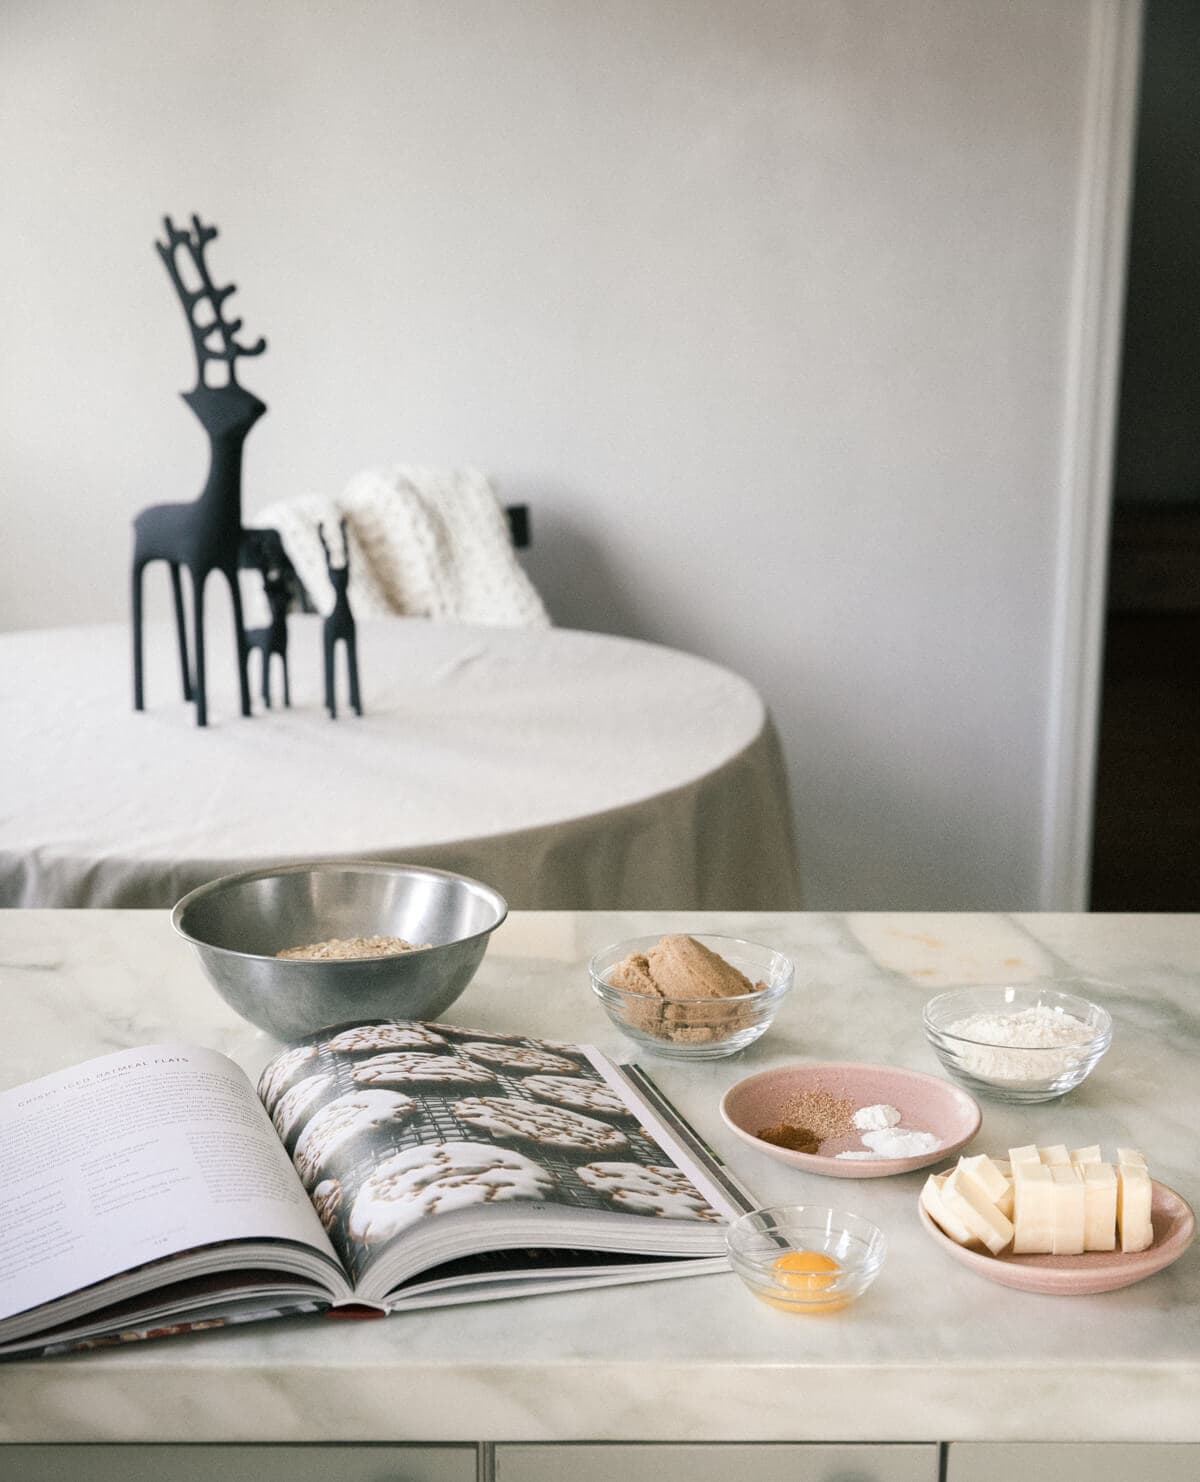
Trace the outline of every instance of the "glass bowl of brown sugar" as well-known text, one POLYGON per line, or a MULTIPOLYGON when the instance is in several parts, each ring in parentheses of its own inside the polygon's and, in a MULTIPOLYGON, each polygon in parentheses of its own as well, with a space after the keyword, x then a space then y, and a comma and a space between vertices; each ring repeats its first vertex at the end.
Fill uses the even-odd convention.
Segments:
POLYGON ((659 1057, 683 1060, 706 1060, 730 1056, 752 1044, 766 1032, 794 981, 794 968, 788 957, 762 944, 722 935, 675 935, 638 937, 616 943, 595 954, 590 963, 591 986, 614 1024, 633 1041, 659 1057))

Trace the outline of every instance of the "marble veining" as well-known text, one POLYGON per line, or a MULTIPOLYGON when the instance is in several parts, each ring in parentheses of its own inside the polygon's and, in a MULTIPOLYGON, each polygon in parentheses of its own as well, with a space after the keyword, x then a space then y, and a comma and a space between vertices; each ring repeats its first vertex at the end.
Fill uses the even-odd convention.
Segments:
MULTIPOLYGON (((1026 915, 662 913, 515 913, 494 938, 478 977, 447 1017, 485 1029, 526 1029, 554 1038, 591 1040, 623 1059, 633 1054, 590 995, 585 963, 594 951, 622 937, 685 929, 747 936, 786 951, 797 963, 797 985, 771 1033, 737 1059, 691 1066, 642 1061, 762 1202, 822 1202, 852 1209, 883 1225, 892 1244, 885 1270, 860 1304, 835 1318, 801 1319, 753 1303, 732 1274, 456 1308, 351 1325, 299 1318, 66 1359, 0 1366, 0 1441, 638 1439, 683 1440, 1200 1440, 1200 1245, 1169 1270, 1135 1287, 1093 1298, 1049 1299, 1000 1288, 947 1260, 919 1227, 914 1207, 922 1176, 838 1182, 799 1173, 747 1148, 721 1126, 716 1103, 733 1080, 781 1061, 862 1058, 940 1072, 919 1023, 924 998, 950 982, 1018 980, 1050 972, 1099 980, 1115 1022, 1114 1047, 1082 1088, 1058 1103, 1018 1109, 987 1101, 976 1151, 1036 1140, 1143 1146, 1156 1174, 1198 1205, 1200 917, 1026 915)), ((8 1087, 113 1048, 178 1038, 226 1052, 254 1076, 278 1046, 222 1004, 163 912, 0 912, 0 1085, 8 1087)))

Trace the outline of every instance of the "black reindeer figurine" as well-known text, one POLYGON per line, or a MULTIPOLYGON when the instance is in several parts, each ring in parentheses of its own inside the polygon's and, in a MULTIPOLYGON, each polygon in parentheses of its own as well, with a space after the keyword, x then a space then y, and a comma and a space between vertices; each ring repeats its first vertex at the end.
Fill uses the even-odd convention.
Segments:
MULTIPOLYGON (((282 662, 283 688, 283 704, 290 708, 290 688, 288 664, 288 642, 287 615, 291 601, 291 586, 284 565, 269 561, 264 554, 259 565, 265 593, 272 618, 267 626, 246 630, 247 652, 259 651, 261 655, 261 682, 263 703, 266 708, 271 709, 271 693, 270 674, 272 657, 278 655, 282 662)), ((243 552, 243 565, 247 564, 245 546, 243 552)), ((247 532, 247 542, 254 533, 247 532)))
POLYGON ((144 709, 142 609, 143 571, 151 561, 165 560, 170 568, 185 701, 195 699, 197 725, 207 725, 207 706, 204 631, 204 586, 211 571, 219 570, 227 580, 232 595, 242 715, 250 716, 247 643, 237 576, 241 535, 241 471, 243 442, 251 428, 266 411, 266 404, 237 382, 236 359, 262 354, 266 347, 265 339, 247 347, 235 339, 243 320, 225 320, 224 305, 237 286, 215 287, 204 256, 218 229, 193 215, 191 229, 177 229, 168 216, 164 220, 166 242, 155 242, 187 317, 197 361, 197 385, 182 396, 205 429, 211 446, 208 480, 196 501, 147 507, 136 518, 132 581, 135 710, 144 709), (195 674, 190 671, 180 572, 187 566, 192 586, 195 674), (205 373, 213 362, 225 363, 226 383, 210 387, 205 373), (179 250, 186 252, 185 267, 181 269, 179 250))
POLYGON ((343 566, 334 567, 322 524, 318 526, 318 533, 325 556, 327 571, 334 590, 335 605, 323 624, 325 679, 325 702, 331 718, 336 719, 334 644, 340 639, 344 642, 347 660, 350 702, 352 708, 358 716, 362 715, 356 652, 356 626, 348 598, 349 574, 349 549, 346 537, 347 522, 342 518, 340 526, 344 556, 343 566))

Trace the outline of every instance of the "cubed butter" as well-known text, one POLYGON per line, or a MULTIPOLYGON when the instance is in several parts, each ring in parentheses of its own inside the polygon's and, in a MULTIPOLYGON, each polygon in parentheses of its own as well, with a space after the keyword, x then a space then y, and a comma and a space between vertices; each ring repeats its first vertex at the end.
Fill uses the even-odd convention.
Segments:
POLYGON ((1078 1169, 1069 1163, 1049 1165, 1053 1188, 1053 1235, 1051 1253, 1057 1255, 1071 1255, 1082 1254, 1085 1248, 1086 1187, 1078 1169))
POLYGON ((987 1154, 959 1158, 956 1170, 960 1183, 968 1180, 982 1198, 993 1204, 997 1204, 1007 1192, 1008 1181, 987 1154))
POLYGON ((1101 1152, 1099 1145, 1092 1145, 1084 1148, 1075 1149, 1070 1152, 1070 1160, 1075 1166, 1101 1163, 1102 1159, 1101 1152))
POLYGON ((1123 1162, 1118 1165, 1117 1220, 1121 1251, 1126 1252, 1137 1252, 1148 1248, 1154 1242, 1151 1216, 1152 1186, 1149 1174, 1144 1163, 1123 1162))
POLYGON ((1111 1251, 1116 1248, 1117 1174, 1113 1166, 1105 1161, 1083 1164, 1085 1199, 1085 1250, 1111 1251))
POLYGON ((920 1203, 932 1219, 950 1238, 963 1245, 971 1244, 974 1238, 969 1230, 946 1209, 941 1194, 942 1186, 950 1174, 929 1175, 920 1195, 920 1203))
POLYGON ((1070 1165, 1070 1156, 1065 1144, 1060 1144, 1038 1149, 1040 1162, 1049 1166, 1070 1165))
POLYGON ((1143 1153, 1138 1150, 1127 1148, 1117 1148, 1117 1159, 1118 1165, 1132 1165, 1146 1167, 1146 1161, 1143 1153))
POLYGON ((1019 1169, 1029 1166, 1040 1165, 1041 1161, 1038 1149, 1035 1144, 1009 1149, 1009 1160, 1010 1168, 1015 1178, 1019 1169))
POLYGON ((977 1185, 969 1178, 961 1179, 957 1167, 947 1179, 940 1192, 944 1207, 951 1216, 965 1226, 974 1238, 978 1239, 994 1254, 998 1254, 1013 1240, 1014 1230, 1012 1222, 996 1208, 992 1202, 979 1194, 977 1185))
POLYGON ((1014 1160, 1014 1240, 1013 1249, 1015 1253, 1051 1253, 1053 1245, 1054 1217, 1054 1185, 1050 1168, 1039 1162, 1014 1160))

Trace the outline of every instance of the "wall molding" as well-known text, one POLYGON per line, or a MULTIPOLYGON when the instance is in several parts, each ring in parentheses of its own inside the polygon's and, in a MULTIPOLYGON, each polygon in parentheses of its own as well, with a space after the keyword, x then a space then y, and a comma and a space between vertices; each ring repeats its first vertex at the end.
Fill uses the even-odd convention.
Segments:
POLYGON ((1090 8, 1089 50, 1073 277, 1069 313, 1063 449, 1060 467, 1054 624, 1052 642, 1039 899, 1040 910, 1086 910, 1091 866, 1093 804, 1116 420, 1143 10, 1142 0, 1094 0, 1090 8))

